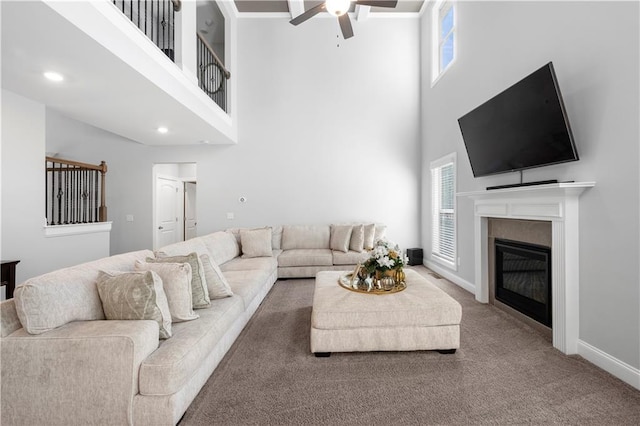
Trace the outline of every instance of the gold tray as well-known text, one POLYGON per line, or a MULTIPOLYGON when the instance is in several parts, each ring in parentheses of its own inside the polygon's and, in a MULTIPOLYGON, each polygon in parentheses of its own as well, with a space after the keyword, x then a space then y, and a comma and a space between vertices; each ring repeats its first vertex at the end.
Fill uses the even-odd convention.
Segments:
POLYGON ((406 289, 406 282, 402 281, 398 282, 395 282, 393 286, 387 287, 382 287, 374 284, 372 289, 368 291, 366 284, 361 280, 358 281, 357 288, 352 287, 351 279, 353 275, 352 273, 346 273, 348 274, 341 275, 338 280, 338 284, 344 289, 358 293, 382 295, 396 293, 402 291, 406 289))

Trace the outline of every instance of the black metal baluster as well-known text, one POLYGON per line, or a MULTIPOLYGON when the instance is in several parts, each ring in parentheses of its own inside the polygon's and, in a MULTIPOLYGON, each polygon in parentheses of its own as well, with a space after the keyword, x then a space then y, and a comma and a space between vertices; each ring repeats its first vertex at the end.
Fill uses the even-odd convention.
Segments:
POLYGON ((64 193, 63 223, 67 224, 69 223, 68 219, 69 199, 69 186, 68 177, 69 167, 65 165, 64 172, 64 179, 65 195, 64 193))
POLYGON ((98 222, 98 204, 99 206, 98 197, 99 193, 98 192, 98 171, 94 170, 93 172, 94 178, 94 213, 93 222, 98 222))
POLYGON ((155 20, 153 19, 154 15, 154 1, 152 0, 151 3, 151 12, 150 16, 151 26, 151 31, 150 36, 149 38, 157 44, 154 39, 154 26, 155 20))
POLYGON ((58 184, 56 197, 57 199, 57 223, 58 225, 62 224, 61 220, 62 210, 62 201, 61 199, 63 194, 62 193, 62 177, 61 173, 62 165, 61 163, 58 169, 58 184))

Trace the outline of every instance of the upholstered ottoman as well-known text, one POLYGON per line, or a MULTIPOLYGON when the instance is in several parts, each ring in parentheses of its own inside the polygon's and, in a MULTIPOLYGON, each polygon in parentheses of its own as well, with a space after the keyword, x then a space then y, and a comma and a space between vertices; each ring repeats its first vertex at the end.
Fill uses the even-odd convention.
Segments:
POLYGON ((401 292, 383 295, 358 293, 342 288, 338 283, 338 277, 346 272, 325 271, 317 272, 312 312, 310 338, 311 352, 319 356, 328 356, 332 352, 435 350, 445 353, 454 353, 460 343, 461 305, 414 270, 405 269, 407 288, 401 292))

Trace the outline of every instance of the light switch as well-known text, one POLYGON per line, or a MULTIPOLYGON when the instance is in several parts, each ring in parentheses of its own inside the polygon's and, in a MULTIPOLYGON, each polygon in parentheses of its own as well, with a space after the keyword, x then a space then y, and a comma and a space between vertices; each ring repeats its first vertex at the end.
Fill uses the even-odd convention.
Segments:
POLYGON ((127 214, 126 217, 126 221, 129 222, 133 222, 134 220, 134 216, 130 214, 127 214))

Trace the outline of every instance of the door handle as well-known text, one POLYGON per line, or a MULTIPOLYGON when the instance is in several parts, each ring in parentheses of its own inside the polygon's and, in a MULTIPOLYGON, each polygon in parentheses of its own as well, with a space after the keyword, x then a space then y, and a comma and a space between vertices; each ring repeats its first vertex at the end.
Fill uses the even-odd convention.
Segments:
POLYGON ((159 226, 158 229, 160 230, 165 229, 161 226, 159 226))

